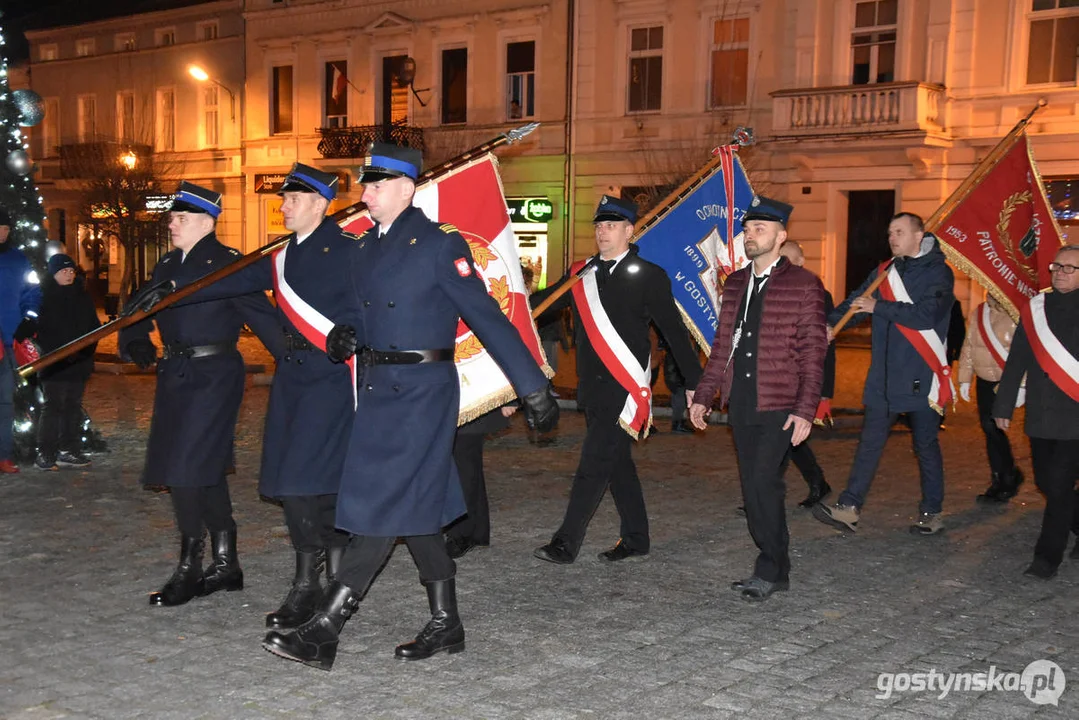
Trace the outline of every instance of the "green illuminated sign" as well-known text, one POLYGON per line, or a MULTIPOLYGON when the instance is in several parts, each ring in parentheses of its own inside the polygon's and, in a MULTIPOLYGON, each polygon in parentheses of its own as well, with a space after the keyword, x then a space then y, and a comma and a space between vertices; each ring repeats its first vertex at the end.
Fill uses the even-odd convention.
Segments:
POLYGON ((509 198, 507 202, 512 222, 531 223, 546 223, 552 220, 554 212, 553 204, 547 198, 509 198))

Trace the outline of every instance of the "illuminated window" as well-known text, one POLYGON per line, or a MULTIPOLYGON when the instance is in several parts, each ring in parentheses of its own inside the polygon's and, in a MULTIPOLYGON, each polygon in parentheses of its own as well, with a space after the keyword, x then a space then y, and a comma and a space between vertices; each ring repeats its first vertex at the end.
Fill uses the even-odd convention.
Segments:
POLYGON ((662 103, 664 27, 630 28, 630 47, 628 63, 628 93, 627 108, 629 112, 660 111, 662 103))
POLYGON ((745 106, 747 99, 748 90, 749 38, 750 23, 749 18, 715 20, 713 24, 713 36, 711 48, 711 73, 709 107, 745 106))

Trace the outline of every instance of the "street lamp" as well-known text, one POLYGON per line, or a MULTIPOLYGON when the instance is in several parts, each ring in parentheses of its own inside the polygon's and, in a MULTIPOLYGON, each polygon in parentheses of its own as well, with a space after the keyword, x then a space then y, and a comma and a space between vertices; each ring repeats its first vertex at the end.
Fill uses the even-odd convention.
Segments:
POLYGON ((126 152, 121 154, 118 158, 118 162, 129 171, 134 170, 137 164, 138 158, 134 151, 129 150, 126 152))
POLYGON ((232 90, 218 80, 210 76, 202 67, 193 64, 188 66, 188 73, 196 80, 200 82, 210 82, 226 90, 230 98, 230 110, 231 120, 235 123, 235 96, 232 90))

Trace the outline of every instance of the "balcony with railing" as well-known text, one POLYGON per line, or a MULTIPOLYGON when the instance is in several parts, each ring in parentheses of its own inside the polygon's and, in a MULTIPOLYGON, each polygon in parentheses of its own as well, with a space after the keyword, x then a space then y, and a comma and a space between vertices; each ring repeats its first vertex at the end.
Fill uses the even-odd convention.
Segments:
POLYGON ((373 142, 385 142, 424 150, 424 134, 422 128, 399 123, 379 125, 343 127, 326 127, 317 129, 321 138, 316 148, 323 158, 360 158, 366 155, 369 145, 373 142))
POLYGON ((899 82, 825 88, 792 89, 773 92, 773 133, 777 139, 846 136, 873 136, 914 133, 942 136, 946 134, 943 115, 945 90, 942 86, 916 82, 899 82))
POLYGON ((106 168, 125 167, 130 170, 147 161, 153 154, 153 148, 147 145, 110 139, 100 139, 89 142, 63 142, 58 147, 60 177, 67 179, 83 179, 100 176, 106 168))

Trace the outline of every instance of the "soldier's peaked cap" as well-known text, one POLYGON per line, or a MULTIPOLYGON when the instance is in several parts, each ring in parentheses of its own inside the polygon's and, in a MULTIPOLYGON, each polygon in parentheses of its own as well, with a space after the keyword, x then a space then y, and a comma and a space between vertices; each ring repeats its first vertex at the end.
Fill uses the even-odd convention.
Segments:
POLYGON ((364 166, 360 170, 359 183, 369 183, 390 178, 406 177, 414 181, 418 179, 422 166, 423 159, 421 151, 413 148, 386 143, 375 142, 369 147, 364 166))
POLYGON ((215 219, 220 215, 222 208, 222 194, 186 181, 182 181, 173 196, 169 210, 175 212, 187 212, 208 214, 215 219))
POLYGON ((322 171, 310 166, 296 162, 293 166, 278 193, 295 192, 316 193, 331 201, 336 198, 339 179, 338 175, 322 171))
POLYGON ((743 225, 750 220, 764 220, 778 222, 785 227, 793 210, 793 206, 783 202, 762 196, 754 196, 750 206, 741 221, 743 225))
POLYGON ((593 222, 610 221, 626 221, 632 224, 636 223, 638 215, 638 209, 635 203, 630 199, 607 195, 603 195, 594 214, 593 222))

